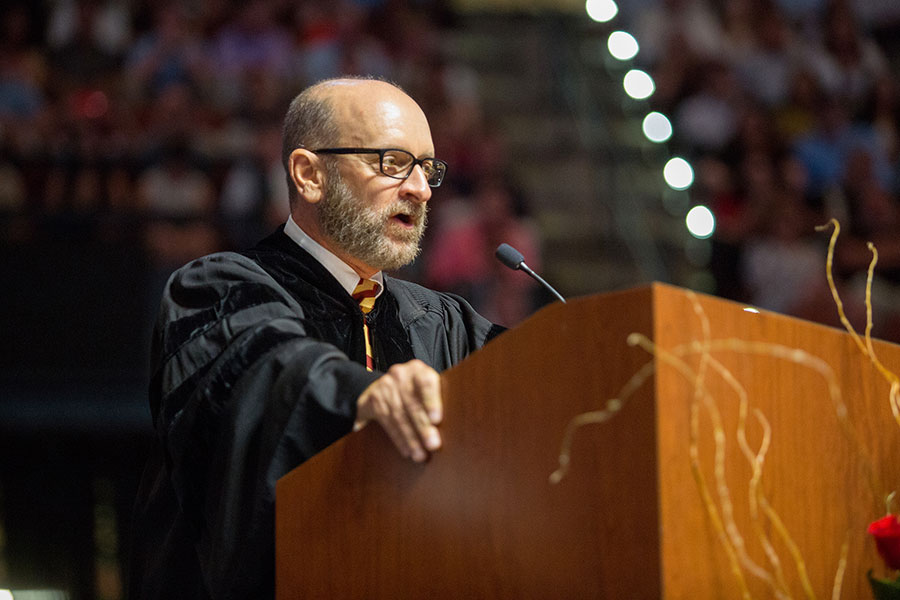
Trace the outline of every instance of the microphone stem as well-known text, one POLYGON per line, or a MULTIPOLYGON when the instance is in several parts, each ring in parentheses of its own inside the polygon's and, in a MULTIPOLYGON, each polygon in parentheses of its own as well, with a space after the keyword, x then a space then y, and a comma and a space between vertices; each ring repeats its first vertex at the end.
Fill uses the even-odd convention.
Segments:
POLYGON ((525 272, 530 276, 536 280, 543 286, 548 290, 555 295, 555 297, 563 303, 566 303, 566 300, 551 286, 541 277, 523 262, 520 263, 519 268, 525 272))

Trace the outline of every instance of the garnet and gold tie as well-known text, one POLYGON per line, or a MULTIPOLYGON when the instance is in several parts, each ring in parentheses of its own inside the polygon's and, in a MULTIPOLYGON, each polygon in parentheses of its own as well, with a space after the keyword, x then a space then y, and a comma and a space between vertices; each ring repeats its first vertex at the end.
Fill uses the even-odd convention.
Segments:
MULTIPOLYGON (((352 298, 358 302, 362 312, 366 315, 373 309, 376 297, 379 290, 379 284, 372 280, 361 279, 352 293, 352 298)), ((367 323, 365 318, 363 322, 366 352, 366 366, 369 371, 374 370, 374 361, 372 347, 367 323)))

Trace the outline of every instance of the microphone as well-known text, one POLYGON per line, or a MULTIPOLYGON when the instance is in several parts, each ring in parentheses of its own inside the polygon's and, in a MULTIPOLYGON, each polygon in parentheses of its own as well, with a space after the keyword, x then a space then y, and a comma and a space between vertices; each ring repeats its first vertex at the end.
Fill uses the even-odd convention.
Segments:
POLYGON ((562 302, 566 304, 566 300, 549 284, 524 263, 524 257, 518 250, 503 242, 495 251, 495 255, 499 261, 512 270, 521 270, 536 280, 562 302))

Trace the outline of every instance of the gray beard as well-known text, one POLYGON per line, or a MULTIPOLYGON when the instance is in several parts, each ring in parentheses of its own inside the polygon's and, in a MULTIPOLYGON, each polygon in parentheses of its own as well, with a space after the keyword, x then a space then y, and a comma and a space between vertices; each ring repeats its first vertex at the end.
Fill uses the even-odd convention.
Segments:
POLYGON ((317 204, 319 224, 322 231, 340 250, 371 267, 381 270, 395 270, 412 262, 420 252, 420 242, 425 230, 427 218, 427 205, 421 203, 399 200, 381 209, 373 209, 353 194, 342 177, 336 163, 326 160, 326 177, 325 198, 317 204), (413 228, 404 228, 392 222, 391 217, 399 212, 405 212, 414 224, 413 228))

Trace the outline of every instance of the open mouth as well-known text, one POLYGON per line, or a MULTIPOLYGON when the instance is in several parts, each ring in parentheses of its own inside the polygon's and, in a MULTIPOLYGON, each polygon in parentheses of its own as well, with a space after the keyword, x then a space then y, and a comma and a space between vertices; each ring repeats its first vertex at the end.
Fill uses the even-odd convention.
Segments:
POLYGON ((391 221, 394 222, 399 223, 406 227, 413 227, 415 224, 415 220, 412 215, 405 213, 401 212, 395 214, 391 216, 391 221))

